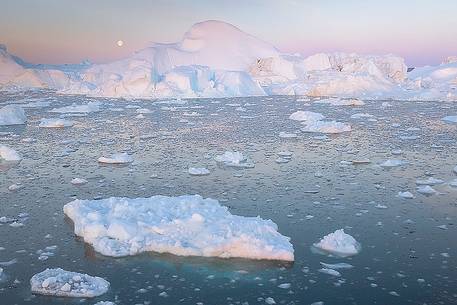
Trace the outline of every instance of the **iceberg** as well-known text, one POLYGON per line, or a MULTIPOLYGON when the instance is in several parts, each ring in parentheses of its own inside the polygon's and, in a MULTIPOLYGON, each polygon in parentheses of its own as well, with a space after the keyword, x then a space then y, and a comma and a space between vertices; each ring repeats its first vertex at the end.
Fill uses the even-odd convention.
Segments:
POLYGON ((259 217, 246 217, 233 215, 229 212, 227 207, 221 206, 217 200, 211 199, 205 199, 197 195, 185 195, 177 197, 155 196, 147 198, 138 198, 134 199, 113 197, 100 200, 75 200, 65 205, 63 209, 65 214, 74 222, 74 230, 76 235, 83 237, 84 241, 92 245, 97 252, 107 256, 119 257, 138 254, 149 251, 185 256, 199 256, 208 257, 260 259, 294 261, 294 251, 289 238, 280 234, 277 225, 270 220, 265 220, 259 217))
POLYGON ((65 297, 90 298, 100 296, 108 291, 110 283, 102 278, 92 276, 85 274, 67 271, 60 268, 54 269, 47 269, 33 276, 30 280, 31 289, 32 293, 52 296, 65 297))
POLYGON ((105 156, 100 157, 98 160, 99 163, 116 164, 120 164, 129 163, 133 162, 133 158, 129 155, 126 153, 115 153, 108 157, 103 157, 105 156))
POLYGON ((352 256, 358 254, 361 250, 361 245, 350 235, 345 233, 343 229, 339 229, 334 232, 329 234, 325 236, 317 243, 313 244, 314 249, 319 252, 331 254, 336 256, 343 257, 352 256))

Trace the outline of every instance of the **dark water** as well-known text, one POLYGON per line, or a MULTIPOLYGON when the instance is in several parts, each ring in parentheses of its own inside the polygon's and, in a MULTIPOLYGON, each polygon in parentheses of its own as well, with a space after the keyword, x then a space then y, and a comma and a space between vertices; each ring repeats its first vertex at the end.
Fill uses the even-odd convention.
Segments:
POLYGON ((416 179, 431 176, 449 181, 457 177, 451 170, 457 165, 456 142, 456 126, 440 121, 443 116, 457 114, 457 105, 450 103, 389 102, 393 107, 382 108, 379 101, 367 101, 364 107, 309 105, 292 97, 273 97, 189 100, 185 105, 157 105, 150 101, 103 100, 102 111, 71 119, 77 122, 73 128, 43 129, 37 127, 41 117, 58 117, 48 111, 54 107, 94 100, 88 98, 31 93, 20 95, 1 93, 0 106, 15 101, 25 104, 34 99, 51 101, 51 107, 27 108, 28 124, 20 127, 0 127, 0 142, 16 149, 24 156, 22 162, 11 168, 2 163, 0 175, 0 215, 15 218, 22 212, 29 216, 20 218, 21 227, 12 227, 9 222, 0 224, 0 262, 16 259, 17 263, 2 267, 6 276, 0 283, 0 304, 93 304, 101 300, 114 301, 118 304, 265 304, 265 298, 272 297, 277 304, 310 304, 321 301, 325 304, 457 304, 457 189, 445 184, 433 186, 439 193, 427 197, 416 192, 416 179), (159 194, 166 195, 198 194, 220 200, 234 214, 269 218, 278 224, 280 233, 292 237, 296 261, 292 264, 278 262, 178 257, 170 255, 147 254, 117 259, 101 256, 73 235, 72 223, 62 213, 62 206, 75 198, 88 199, 114 196, 143 197, 159 194), (110 291, 101 297, 84 300, 35 296, 30 293, 29 280, 33 274, 54 267, 101 276, 111 283, 110 291), (300 123, 289 120, 288 115, 297 110, 311 110, 352 125, 353 132, 328 137, 324 140, 315 139, 316 134, 300 133, 300 123), (362 244, 362 252, 352 258, 338 259, 313 253, 309 247, 325 235, 342 227, 362 244), (214 156, 227 150, 240 150, 256 163, 254 169, 231 169, 219 167, 213 160, 214 156), (97 157, 119 151, 131 152, 136 162, 127 166, 100 166, 97 157), (354 265, 354 269, 342 270, 340 278, 318 272, 321 263, 346 262, 354 265), (205 166, 212 172, 208 177, 192 177, 186 172, 189 166, 205 166), (378 164, 388 159, 408 160, 408 165, 384 170, 378 164), (292 161, 282 164, 276 164, 277 153, 286 150, 293 151, 292 161), (137 120, 135 109, 126 105, 140 105, 155 111, 137 120), (354 120, 349 117, 358 112, 373 114, 377 120, 354 120), (49 246, 57 246, 53 253, 47 260, 40 260, 40 251, 49 246), (279 131, 297 132, 298 139, 279 139, 279 131), (74 187, 70 182, 73 177, 86 178, 90 183, 74 187), (396 197, 399 191, 411 191, 416 198, 408 200, 396 197), (341 162, 369 158, 370 164, 354 165, 341 162), (24 186, 16 191, 9 191, 7 187, 15 183, 24 186), (402 155, 392 156, 391 150, 402 149, 402 155), (278 288, 283 283, 291 283, 290 289, 278 288), (418 139, 400 138, 418 134, 418 139), (22 142, 23 138, 33 138, 33 142, 22 142), (246 111, 240 111, 235 104, 240 104, 246 111), (161 107, 176 107, 174 112, 161 107), (196 111, 200 116, 185 116, 196 111))

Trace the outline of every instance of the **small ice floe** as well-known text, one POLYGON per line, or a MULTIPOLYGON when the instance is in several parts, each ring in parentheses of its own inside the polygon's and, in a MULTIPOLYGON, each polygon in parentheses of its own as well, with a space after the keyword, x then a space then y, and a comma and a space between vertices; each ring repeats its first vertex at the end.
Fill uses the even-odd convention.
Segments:
POLYGON ((414 196, 411 192, 407 191, 403 192, 399 191, 401 192, 398 192, 398 197, 406 199, 413 199, 414 197, 414 196))
POLYGON ((222 163, 226 166, 232 167, 253 168, 254 164, 247 159, 241 152, 226 151, 224 154, 216 156, 215 159, 216 162, 222 163))
POLYGON ((5 145, 1 145, 0 143, 0 162, 1 160, 8 161, 19 161, 22 159, 19 153, 15 150, 5 145))
POLYGON ((426 185, 421 186, 417 187, 417 192, 426 195, 432 195, 436 193, 436 190, 431 187, 432 186, 426 185))
POLYGON ((37 253, 39 255, 38 260, 43 261, 47 260, 50 257, 54 256, 56 251, 58 247, 55 245, 51 246, 49 246, 43 249, 37 250, 36 254, 37 253))
POLYGON ((324 115, 323 115, 319 113, 308 111, 296 111, 289 116, 289 119, 297 121, 302 121, 300 122, 307 121, 317 121, 321 120, 325 118, 324 115))
POLYGON ((153 113, 153 111, 149 109, 145 108, 140 108, 136 110, 136 113, 141 114, 149 114, 153 113))
POLYGON ((269 297, 265 298, 265 303, 269 305, 273 305, 277 303, 276 302, 272 297, 269 297))
POLYGON ((100 301, 94 304, 95 305, 117 305, 113 302, 109 301, 100 301))
POLYGON ((84 238, 84 241, 92 245, 96 251, 104 255, 116 257, 132 255, 150 251, 186 256, 196 256, 229 258, 236 257, 252 259, 261 259, 294 261, 294 250, 289 238, 280 234, 277 225, 270 220, 265 220, 259 217, 246 217, 233 215, 229 212, 227 207, 221 206, 217 200, 211 199, 205 199, 197 195, 186 195, 177 197, 155 196, 148 198, 112 198, 97 200, 75 200, 65 205, 63 209, 65 214, 73 221, 75 234, 84 238))
POLYGON ((82 105, 73 104, 69 106, 59 107, 61 108, 53 108, 48 112, 65 114, 68 113, 84 113, 99 112, 101 103, 99 102, 89 102, 88 104, 82 105))
POLYGON ((457 167, 456 165, 453 169, 453 172, 457 174, 457 167))
POLYGON ((90 298, 100 296, 108 291, 110 283, 102 278, 74 272, 66 271, 60 268, 54 269, 47 269, 33 276, 30 281, 31 289, 32 293, 46 295, 63 297, 67 297, 90 298))
POLYGON ((0 109, 0 126, 14 125, 18 125, 25 124, 27 120, 25 113, 22 107, 21 107, 17 105, 8 105, 1 108, 0 109))
POLYGON ((405 161, 400 160, 396 159, 389 159, 380 164, 381 167, 396 167, 401 166, 407 164, 407 162, 405 161))
POLYGON ((133 159, 129 154, 125 153, 115 153, 108 157, 103 157, 98 158, 98 162, 100 163, 113 164, 122 164, 129 163, 133 162, 133 159))
POLYGON ((340 272, 337 271, 332 269, 326 268, 322 268, 318 270, 319 272, 323 273, 337 277, 340 277, 341 276, 340 272))
POLYGON ((338 269, 350 269, 354 267, 353 265, 346 263, 341 263, 331 264, 320 262, 321 265, 326 268, 331 269, 337 270, 338 269))
POLYGON ((451 180, 448 184, 450 186, 454 188, 457 188, 457 179, 455 179, 451 180))
POLYGON ((202 176, 209 175, 210 173, 210 171, 208 169, 204 168, 199 168, 191 167, 188 169, 188 173, 193 176, 202 176))
POLYGON ((339 133, 350 132, 352 129, 350 124, 334 121, 306 121, 308 122, 304 122, 304 126, 301 130, 304 132, 313 132, 329 134, 335 134, 339 133))
POLYGON ((278 288, 285 289, 289 289, 291 287, 291 283, 283 283, 279 285, 278 284, 278 288))
POLYGON ((443 184, 444 182, 443 180, 432 177, 430 177, 426 179, 417 179, 416 182, 417 185, 434 185, 443 184))
POLYGON ((375 116, 367 113, 357 113, 350 116, 352 117, 350 118, 355 119, 359 119, 372 118, 375 116))
POLYGON ((76 185, 82 185, 87 183, 88 181, 86 179, 80 178, 74 178, 71 180, 71 184, 76 185))
POLYGON ((280 132, 279 135, 280 138, 287 139, 293 139, 298 137, 296 133, 290 133, 284 132, 280 132))
POLYGON ((361 100, 357 99, 347 99, 331 98, 327 98, 329 99, 324 99, 315 101, 314 103, 325 104, 331 105, 334 106, 362 106, 366 104, 361 100))
POLYGON ((449 123, 457 123, 457 115, 453 115, 451 116, 446 116, 442 118, 443 121, 449 123))
POLYGON ((17 184, 13 184, 8 187, 8 190, 14 192, 19 190, 23 188, 24 186, 19 183, 17 184))
POLYGON ((43 118, 40 120, 40 124, 38 126, 42 128, 60 128, 69 127, 73 126, 73 122, 71 121, 59 118, 43 118))
POLYGON ((324 254, 329 254, 341 257, 346 257, 358 254, 361 250, 361 245, 350 235, 345 233, 343 229, 339 229, 334 232, 327 235, 322 238, 319 242, 314 244, 312 249, 319 253, 324 254))
POLYGON ((366 158, 367 159, 362 159, 352 160, 352 164, 356 165, 363 164, 368 164, 372 162, 370 160, 366 158))

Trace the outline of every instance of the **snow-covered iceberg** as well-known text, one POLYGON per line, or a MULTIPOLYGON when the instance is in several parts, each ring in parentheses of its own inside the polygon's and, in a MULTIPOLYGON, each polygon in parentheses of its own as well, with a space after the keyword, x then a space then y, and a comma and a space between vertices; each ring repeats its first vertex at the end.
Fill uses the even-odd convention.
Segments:
POLYGON ((354 255, 358 254, 361 250, 361 245, 349 234, 345 233, 343 229, 339 229, 334 232, 329 234, 325 236, 317 243, 313 244, 314 249, 320 252, 331 254, 336 256, 345 257, 354 255))
POLYGON ((265 220, 259 217, 246 217, 233 215, 229 212, 227 207, 221 206, 217 200, 211 199, 205 199, 197 195, 186 195, 177 197, 155 196, 148 198, 138 198, 134 199, 113 197, 101 200, 75 200, 63 206, 64 212, 74 223, 75 234, 84 238, 84 241, 92 245, 96 251, 104 255, 117 257, 137 254, 148 251, 186 256, 196 256, 230 258, 236 257, 254 259, 262 259, 294 261, 294 251, 289 238, 280 234, 276 224, 270 220, 265 220))
POLYGON ((60 268, 54 269, 47 269, 33 276, 30 280, 31 289, 32 293, 46 295, 63 297, 67 297, 90 298, 100 296, 108 291, 110 283, 102 278, 92 276, 85 274, 67 271, 60 268))

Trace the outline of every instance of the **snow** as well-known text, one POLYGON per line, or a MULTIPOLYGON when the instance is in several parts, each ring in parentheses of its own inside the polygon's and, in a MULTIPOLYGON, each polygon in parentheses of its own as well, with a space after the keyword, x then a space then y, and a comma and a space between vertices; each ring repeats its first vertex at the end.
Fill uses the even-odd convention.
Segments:
POLYGON ((191 167, 188 169, 188 173, 193 176, 200 176, 209 175, 210 173, 210 171, 208 169, 204 168, 197 168, 191 167))
POLYGON ((224 154, 216 156, 215 161, 222 163, 226 166, 233 167, 244 167, 249 168, 254 166, 241 152, 233 151, 226 151, 224 154))
POLYGON ((40 121, 39 127, 44 128, 60 128, 69 127, 73 126, 73 122, 71 121, 59 118, 42 118, 40 121))
POLYGON ((60 268, 54 269, 47 269, 33 276, 30 280, 31 289, 32 293, 46 295, 64 297, 69 297, 88 298, 100 296, 108 291, 110 285, 109 282, 100 277, 96 277, 85 274, 67 271, 60 268))
POLYGON ((20 106, 16 105, 8 105, 1 108, 0 109, 0 126, 11 125, 16 125, 25 124, 27 120, 24 110, 20 106))
POLYGON ((10 161, 19 161, 22 159, 19 153, 15 150, 5 145, 0 144, 0 162, 1 160, 10 161))
POLYGON ((325 253, 331 254, 336 256, 343 257, 352 256, 358 254, 361 250, 361 245, 350 235, 345 233, 343 229, 339 229, 334 232, 329 234, 325 236, 317 243, 313 244, 314 248, 325 253))
POLYGON ((142 252, 153 251, 161 253, 169 253, 182 256, 196 256, 228 258, 233 257, 240 257, 252 259, 266 259, 290 261, 294 260, 293 248, 288 237, 281 235, 277 230, 277 225, 270 220, 264 220, 259 217, 247 217, 232 215, 226 207, 220 205, 218 201, 213 199, 205 199, 197 195, 186 195, 177 197, 155 196, 147 198, 138 198, 134 199, 113 197, 100 200, 76 200, 64 205, 64 212, 74 223, 75 234, 84 238, 84 241, 92 245, 96 251, 104 255, 117 257, 138 254, 142 252))
POLYGON ((133 158, 127 153, 115 153, 108 157, 103 157, 105 156, 100 157, 98 160, 99 163, 116 164, 120 164, 129 163, 133 162, 133 158))

